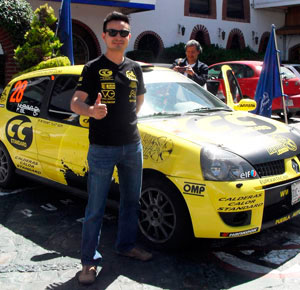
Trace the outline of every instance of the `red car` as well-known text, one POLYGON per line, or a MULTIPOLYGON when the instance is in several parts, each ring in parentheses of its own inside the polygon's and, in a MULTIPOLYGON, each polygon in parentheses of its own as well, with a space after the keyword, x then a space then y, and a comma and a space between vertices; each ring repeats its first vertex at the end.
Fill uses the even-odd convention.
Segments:
MULTIPOLYGON (((224 82, 222 78, 221 67, 226 64, 230 66, 234 72, 236 77, 237 78, 244 98, 250 98, 254 99, 256 89, 259 78, 262 69, 263 61, 250 61, 242 60, 240 61, 230 61, 217 63, 209 66, 208 74, 210 79, 216 79, 220 81, 220 85, 217 94, 221 99, 225 97, 225 89, 224 82)), ((292 72, 287 68, 281 65, 281 70, 283 82, 283 89, 285 94, 289 96, 287 100, 288 113, 289 117, 300 111, 300 79, 292 72)), ((272 110, 274 114, 282 115, 283 110, 282 103, 282 98, 274 98, 272 106, 272 110)))

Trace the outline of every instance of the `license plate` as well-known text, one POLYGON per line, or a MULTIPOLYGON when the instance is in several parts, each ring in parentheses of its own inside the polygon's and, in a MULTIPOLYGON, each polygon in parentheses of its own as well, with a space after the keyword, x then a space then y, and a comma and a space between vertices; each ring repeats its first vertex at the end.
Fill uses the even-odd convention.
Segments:
POLYGON ((300 202, 300 182, 297 182, 291 185, 291 204, 293 205, 299 202, 300 202))

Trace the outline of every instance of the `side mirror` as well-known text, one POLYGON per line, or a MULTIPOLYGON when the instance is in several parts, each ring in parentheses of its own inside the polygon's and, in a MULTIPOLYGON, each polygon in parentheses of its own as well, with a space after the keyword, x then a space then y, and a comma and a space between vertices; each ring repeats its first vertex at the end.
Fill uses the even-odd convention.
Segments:
POLYGON ((235 104, 234 105, 234 110, 245 111, 251 111, 256 109, 257 104, 255 100, 251 99, 241 99, 239 103, 235 104))

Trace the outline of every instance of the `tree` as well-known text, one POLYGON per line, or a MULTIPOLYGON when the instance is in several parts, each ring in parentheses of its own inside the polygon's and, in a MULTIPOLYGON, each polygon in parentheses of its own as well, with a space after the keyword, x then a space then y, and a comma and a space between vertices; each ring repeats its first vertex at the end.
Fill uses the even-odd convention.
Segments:
POLYGON ((25 0, 0 0, 0 26, 9 33, 11 37, 14 44, 16 45, 24 43, 24 38, 25 32, 29 30, 31 20, 33 16, 33 12, 31 7, 29 3, 25 0))
POLYGON ((14 57, 19 66, 20 70, 25 70, 38 64, 43 61, 60 56, 60 48, 62 44, 59 39, 55 34, 51 27, 55 26, 57 19, 55 16, 53 8, 46 4, 41 6, 34 11, 34 15, 30 25, 30 30, 27 31, 24 37, 25 41, 24 45, 19 45, 15 50, 15 55, 14 57))

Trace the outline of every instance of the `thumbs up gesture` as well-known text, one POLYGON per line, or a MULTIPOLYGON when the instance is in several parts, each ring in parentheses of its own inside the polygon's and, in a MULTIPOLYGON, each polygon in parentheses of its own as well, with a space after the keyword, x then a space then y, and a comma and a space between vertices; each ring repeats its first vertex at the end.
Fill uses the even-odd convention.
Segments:
POLYGON ((92 109, 92 117, 99 120, 104 118, 107 114, 107 108, 106 104, 102 104, 101 101, 102 96, 99 92, 96 100, 94 104, 91 109, 92 109))

